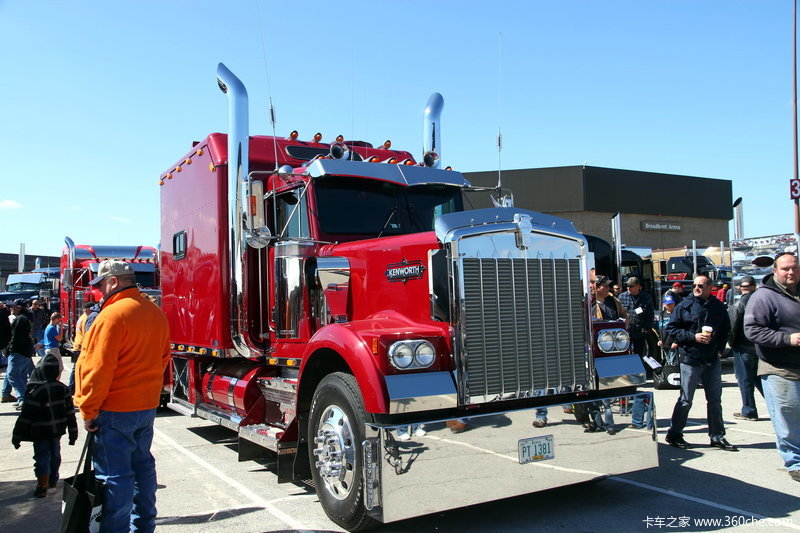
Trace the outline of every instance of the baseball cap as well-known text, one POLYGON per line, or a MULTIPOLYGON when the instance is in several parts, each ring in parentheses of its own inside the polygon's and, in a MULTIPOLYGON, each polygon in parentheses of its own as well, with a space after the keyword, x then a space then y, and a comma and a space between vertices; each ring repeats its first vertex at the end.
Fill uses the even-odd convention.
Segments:
POLYGON ((637 277, 633 276, 634 277, 630 277, 626 282, 626 286, 630 287, 638 285, 641 285, 640 281, 637 277))
POLYGON ((683 288, 683 285, 679 282, 675 282, 674 284, 673 282, 672 288, 683 288))
POLYGON ((675 304, 675 300, 673 296, 668 294, 666 295, 665 295, 662 301, 664 305, 675 304))
POLYGON ((99 267, 97 276, 89 283, 91 286, 95 286, 107 277, 113 276, 132 275, 135 273, 129 264, 125 262, 117 260, 106 260, 101 262, 99 267))
POLYGON ((610 281, 606 276, 602 275, 598 275, 595 281, 595 285, 604 285, 608 286, 611 282, 610 281))
POLYGON ((17 299, 12 302, 13 307, 14 306, 19 306, 21 307, 25 305, 25 300, 23 299, 17 299))
POLYGON ((755 279, 751 276, 745 276, 741 278, 740 285, 741 286, 749 286, 751 287, 756 285, 756 283, 755 279))

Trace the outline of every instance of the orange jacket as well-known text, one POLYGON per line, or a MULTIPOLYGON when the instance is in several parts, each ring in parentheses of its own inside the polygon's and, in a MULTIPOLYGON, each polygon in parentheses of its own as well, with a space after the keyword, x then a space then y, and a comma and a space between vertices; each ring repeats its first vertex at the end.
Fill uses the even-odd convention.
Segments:
POLYGON ((73 350, 80 350, 85 332, 85 326, 88 316, 84 311, 77 321, 75 334, 73 342, 73 350))
POLYGON ((122 412, 136 411, 156 408, 159 402, 164 372, 170 353, 168 325, 166 317, 159 307, 144 297, 137 288, 131 287, 110 295, 83 340, 83 349, 76 368, 76 392, 74 398, 84 420, 96 419, 100 410, 122 412))

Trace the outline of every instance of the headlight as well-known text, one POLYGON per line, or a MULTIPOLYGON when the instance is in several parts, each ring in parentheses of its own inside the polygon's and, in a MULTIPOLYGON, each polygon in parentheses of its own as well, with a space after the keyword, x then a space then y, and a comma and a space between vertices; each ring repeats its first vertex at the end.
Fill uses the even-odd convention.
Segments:
POLYGON ((422 340, 405 340, 395 342, 389 347, 388 354, 390 363, 396 368, 400 370, 426 368, 432 365, 436 357, 436 352, 434 347, 430 342, 422 340))
POLYGON ((615 352, 622 352, 627 350, 630 344, 630 338, 627 332, 623 329, 610 329, 600 331, 597 337, 597 344, 601 351, 606 353, 615 352))
POLYGON ((411 346, 404 342, 396 342, 389 348, 389 355, 391 363, 398 369, 407 369, 413 362, 414 352, 411 346))
POLYGON ((420 367, 428 367, 433 363, 436 355, 433 345, 426 341, 422 341, 417 347, 415 351, 415 360, 420 367))

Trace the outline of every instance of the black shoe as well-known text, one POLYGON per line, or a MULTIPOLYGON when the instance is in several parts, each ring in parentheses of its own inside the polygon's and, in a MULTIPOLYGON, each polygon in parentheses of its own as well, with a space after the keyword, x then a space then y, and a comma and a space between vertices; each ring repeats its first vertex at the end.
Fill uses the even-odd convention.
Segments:
POLYGON ((670 437, 666 437, 666 442, 670 445, 677 448, 682 449, 687 449, 692 448, 692 445, 684 440, 682 436, 676 437, 670 437))
POLYGON ((41 498, 47 497, 46 496, 48 487, 47 486, 43 486, 37 485, 34 492, 34 497, 41 498))
POLYGON ((796 481, 800 482, 800 470, 792 470, 788 472, 791 478, 796 481))
POLYGON ((615 429, 614 428, 611 428, 607 429, 607 434, 610 435, 615 435, 617 433, 615 429))
POLYGON ((726 451, 739 451, 737 447, 730 444, 724 437, 710 441, 710 446, 719 448, 726 451))
POLYGON ((733 413, 733 417, 736 419, 743 420, 751 421, 755 421, 759 420, 757 415, 753 416, 745 416, 741 414, 743 413, 738 412, 737 413, 733 413))

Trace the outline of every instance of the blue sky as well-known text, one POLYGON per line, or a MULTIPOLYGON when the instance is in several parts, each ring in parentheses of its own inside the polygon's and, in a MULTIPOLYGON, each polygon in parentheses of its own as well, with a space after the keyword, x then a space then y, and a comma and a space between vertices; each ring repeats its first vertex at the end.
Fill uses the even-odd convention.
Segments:
POLYGON ((503 129, 502 169, 583 164, 733 180, 733 198, 744 196, 744 234, 754 236, 793 231, 794 213, 787 185, 793 173, 792 108, 792 0, 540 1, 259 2, 255 0, 219 2, 201 0, 79 1, 0 0, 0 55, 4 83, 0 83, 0 252, 17 252, 24 241, 28 254, 59 255, 66 234, 77 243, 157 245, 159 238, 159 175, 210 132, 225 132, 227 104, 215 81, 217 62, 224 62, 247 86, 251 99, 251 134, 271 134, 266 103, 270 95, 276 108, 278 135, 297 129, 304 140, 320 130, 328 141, 338 134, 379 144, 390 138, 395 148, 421 153, 422 110, 432 91, 444 94, 443 161, 464 172, 498 168, 497 129, 503 129))

